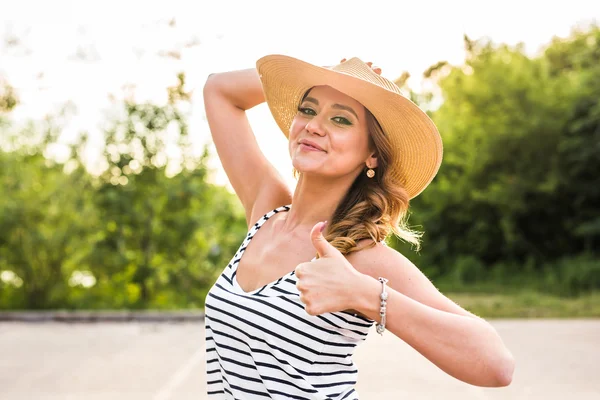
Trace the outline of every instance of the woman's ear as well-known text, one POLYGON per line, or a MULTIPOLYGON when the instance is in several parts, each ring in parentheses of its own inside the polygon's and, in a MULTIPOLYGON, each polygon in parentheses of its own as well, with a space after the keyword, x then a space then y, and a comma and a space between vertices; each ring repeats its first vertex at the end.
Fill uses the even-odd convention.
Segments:
POLYGON ((369 158, 367 159, 366 164, 370 166, 370 168, 376 168, 378 165, 378 161, 376 152, 373 152, 369 158))

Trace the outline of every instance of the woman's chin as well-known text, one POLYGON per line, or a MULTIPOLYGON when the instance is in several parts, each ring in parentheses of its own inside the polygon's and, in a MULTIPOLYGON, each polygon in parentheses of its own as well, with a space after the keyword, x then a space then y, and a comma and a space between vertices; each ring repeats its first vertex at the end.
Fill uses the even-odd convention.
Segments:
POLYGON ((294 158, 292 161, 292 165, 297 171, 301 173, 305 173, 318 172, 321 167, 322 167, 320 164, 318 165, 311 160, 303 160, 302 157, 298 157, 300 158, 294 158))

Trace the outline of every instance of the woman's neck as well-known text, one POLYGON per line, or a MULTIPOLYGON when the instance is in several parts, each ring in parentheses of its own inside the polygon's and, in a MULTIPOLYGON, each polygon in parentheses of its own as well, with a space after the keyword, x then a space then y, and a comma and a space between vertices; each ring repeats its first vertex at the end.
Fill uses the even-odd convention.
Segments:
POLYGON ((282 227, 282 233, 291 232, 297 229, 310 231, 314 225, 321 221, 326 220, 330 222, 336 209, 348 191, 354 179, 352 176, 332 181, 329 179, 325 181, 312 176, 308 177, 301 173, 293 195, 292 204, 292 208, 286 214, 284 223, 282 227))

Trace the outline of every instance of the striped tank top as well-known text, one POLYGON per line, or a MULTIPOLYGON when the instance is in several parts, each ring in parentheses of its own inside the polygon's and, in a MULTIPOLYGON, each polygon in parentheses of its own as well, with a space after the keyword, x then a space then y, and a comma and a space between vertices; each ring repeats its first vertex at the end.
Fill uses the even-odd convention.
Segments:
POLYGON ((216 399, 257 399, 262 398, 285 399, 343 399, 352 400, 360 398, 354 387, 358 377, 358 371, 352 360, 354 349, 366 339, 367 334, 374 321, 355 314, 343 311, 312 316, 308 314, 299 298, 294 270, 252 292, 244 292, 237 282, 236 275, 237 268, 247 246, 263 224, 276 213, 289 211, 292 205, 285 205, 268 212, 252 227, 236 253, 207 294, 205 304, 206 370, 208 397, 216 399))

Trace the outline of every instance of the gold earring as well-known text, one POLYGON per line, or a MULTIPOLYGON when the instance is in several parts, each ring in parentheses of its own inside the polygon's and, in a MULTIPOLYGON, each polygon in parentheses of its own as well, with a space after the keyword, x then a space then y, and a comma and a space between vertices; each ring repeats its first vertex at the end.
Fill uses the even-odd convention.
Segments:
POLYGON ((373 178, 375 175, 375 171, 372 169, 370 167, 367 171, 366 175, 370 178, 373 178))

